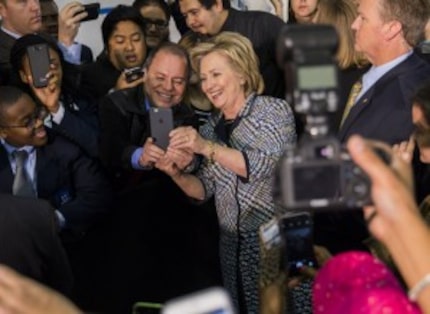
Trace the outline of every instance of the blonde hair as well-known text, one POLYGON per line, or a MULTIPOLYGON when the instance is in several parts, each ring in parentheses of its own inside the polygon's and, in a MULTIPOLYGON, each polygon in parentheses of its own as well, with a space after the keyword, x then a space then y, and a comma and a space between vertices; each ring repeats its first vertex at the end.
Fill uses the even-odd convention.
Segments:
POLYGON ((357 8, 353 1, 349 0, 320 0, 318 8, 318 13, 315 20, 315 23, 333 25, 337 31, 339 38, 339 46, 337 56, 338 63, 340 68, 344 69, 354 65, 360 66, 368 63, 363 54, 356 51, 354 47, 354 34, 351 26, 357 16, 357 8))
MULTIPOLYGON (((193 67, 192 66, 192 71, 187 89, 184 96, 183 101, 185 103, 193 106, 199 109, 208 111, 213 110, 213 106, 209 100, 200 88, 198 76, 193 67)), ((195 32, 189 32, 182 36, 178 43, 179 45, 185 48, 188 52, 200 42, 200 38, 195 32)))
POLYGON ((234 70, 244 77, 244 87, 245 95, 248 95, 253 92, 260 94, 264 91, 264 84, 262 76, 259 70, 259 62, 251 43, 246 37, 234 32, 222 32, 207 41, 199 44, 194 48, 190 52, 193 67, 197 73, 200 73, 200 60, 205 56, 213 52, 219 52, 228 58, 230 64, 234 70))

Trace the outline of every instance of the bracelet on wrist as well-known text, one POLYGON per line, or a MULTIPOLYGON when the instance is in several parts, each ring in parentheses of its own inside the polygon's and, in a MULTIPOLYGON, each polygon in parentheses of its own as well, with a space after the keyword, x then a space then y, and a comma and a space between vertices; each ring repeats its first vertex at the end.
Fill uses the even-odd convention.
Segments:
POLYGON ((416 284, 409 290, 408 295, 409 299, 414 302, 416 302, 420 294, 426 287, 430 285, 430 273, 428 273, 416 284))
POLYGON ((216 150, 215 143, 211 141, 208 141, 209 145, 209 163, 212 164, 215 162, 215 156, 216 150))

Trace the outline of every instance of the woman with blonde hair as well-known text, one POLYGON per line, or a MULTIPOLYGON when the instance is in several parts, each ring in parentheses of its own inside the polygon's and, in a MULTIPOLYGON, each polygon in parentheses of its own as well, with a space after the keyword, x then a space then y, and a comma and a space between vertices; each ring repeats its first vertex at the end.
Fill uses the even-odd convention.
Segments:
POLYGON ((183 173, 166 158, 154 165, 167 173, 189 197, 202 201, 214 196, 220 228, 220 254, 224 285, 230 293, 240 313, 259 313, 259 289, 258 284, 260 260, 258 229, 261 225, 267 222, 274 216, 275 206, 272 196, 272 180, 276 165, 287 145, 295 143, 296 138, 293 114, 285 100, 267 96, 261 96, 264 84, 258 69, 258 60, 249 40, 237 33, 224 32, 203 43, 198 44, 191 52, 193 64, 200 78, 202 90, 217 110, 202 128, 199 134, 194 128, 182 127, 172 130, 168 154, 178 150, 191 151, 204 157, 204 162, 195 175, 183 173))
POLYGON ((314 23, 319 24, 328 24, 333 26, 337 31, 339 38, 339 45, 336 57, 340 68, 339 87, 339 108, 333 122, 336 131, 340 124, 345 105, 347 102, 352 86, 365 72, 368 68, 369 64, 362 54, 356 51, 354 47, 354 33, 351 26, 357 15, 357 8, 353 1, 349 0, 319 0, 318 11, 314 19, 314 23))

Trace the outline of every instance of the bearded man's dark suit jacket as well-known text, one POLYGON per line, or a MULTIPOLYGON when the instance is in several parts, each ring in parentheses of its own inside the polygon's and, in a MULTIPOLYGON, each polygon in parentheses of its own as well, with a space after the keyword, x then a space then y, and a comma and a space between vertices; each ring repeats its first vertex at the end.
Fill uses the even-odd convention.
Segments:
MULTIPOLYGON (((414 53, 405 60, 396 66, 384 75, 359 98, 337 134, 341 142, 346 142, 351 135, 356 134, 369 138, 385 142, 391 145, 408 139, 414 129, 412 121, 412 97, 416 89, 424 82, 430 79, 430 65, 414 53)), ((325 245, 334 253, 351 249, 367 249, 361 242, 369 236, 361 210, 346 210, 333 213, 315 215, 315 239, 318 244, 325 245)))
POLYGON ((15 43, 16 39, 6 33, 0 28, 0 83, 5 84, 9 82, 11 73, 11 66, 9 61, 10 57, 10 52, 14 43, 15 43))
POLYGON ((414 128, 412 121, 412 97, 416 89, 424 82, 430 79, 430 65, 414 53, 378 80, 357 102, 352 108, 338 134, 339 139, 344 143, 353 134, 359 134, 365 137, 386 142, 391 145, 408 139, 414 128))
POLYGON ((7 265, 24 275, 49 286, 59 291, 64 294, 70 294, 73 281, 70 267, 65 253, 59 239, 54 221, 54 212, 50 205, 46 201, 15 197, 11 195, 0 194, 0 263, 7 265))
MULTIPOLYGON (((82 237, 85 232, 109 207, 110 201, 110 189, 98 163, 90 158, 76 145, 60 136, 56 136, 47 130, 49 135, 48 144, 36 148, 36 169, 38 198, 48 200, 54 208, 60 211, 66 221, 64 232, 74 237, 82 237)), ((12 194, 12 188, 14 177, 4 145, 0 145, 0 193, 12 194)))

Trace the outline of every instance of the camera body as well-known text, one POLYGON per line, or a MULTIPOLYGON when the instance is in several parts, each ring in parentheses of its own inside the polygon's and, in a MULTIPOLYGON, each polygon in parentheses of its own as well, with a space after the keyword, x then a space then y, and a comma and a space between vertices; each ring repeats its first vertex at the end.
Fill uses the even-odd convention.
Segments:
POLYGON ((281 205, 289 209, 305 210, 314 209, 333 209, 349 207, 354 208, 361 207, 370 204, 370 181, 361 168, 354 164, 349 155, 340 145, 337 139, 333 137, 326 137, 318 139, 302 140, 296 149, 287 150, 280 162, 278 174, 278 182, 281 194, 277 197, 281 205))
POLYGON ((287 25, 283 29, 279 38, 277 50, 278 61, 285 70, 287 81, 287 101, 293 105, 296 114, 301 115, 305 118, 305 129, 296 146, 287 148, 279 163, 275 185, 275 198, 282 207, 295 210, 326 209, 332 209, 349 207, 354 208, 361 207, 370 203, 370 181, 360 168, 354 164, 349 155, 335 136, 331 134, 331 117, 338 108, 338 67, 335 57, 338 44, 338 37, 335 29, 328 25, 287 25))

